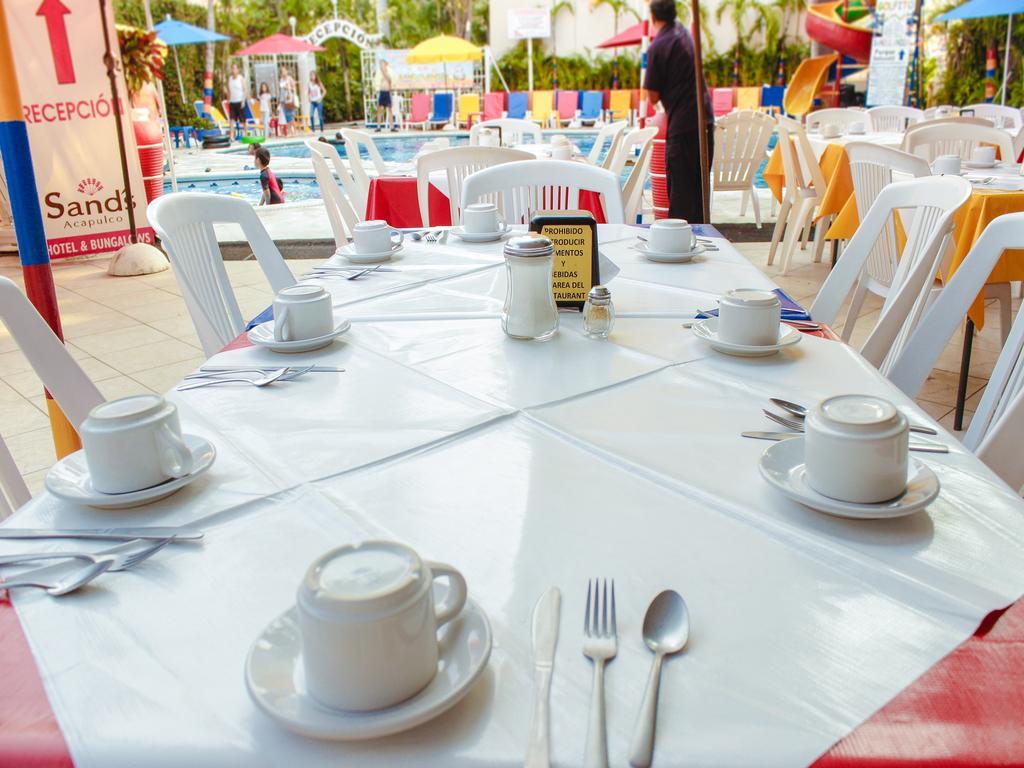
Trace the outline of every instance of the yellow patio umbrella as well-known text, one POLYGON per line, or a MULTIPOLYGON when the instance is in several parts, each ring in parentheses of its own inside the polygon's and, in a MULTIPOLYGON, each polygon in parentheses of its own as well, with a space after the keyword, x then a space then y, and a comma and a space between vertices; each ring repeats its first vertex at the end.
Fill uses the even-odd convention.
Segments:
POLYGON ((458 37, 443 34, 423 41, 410 50, 406 57, 407 63, 424 64, 441 62, 444 66, 445 87, 448 88, 447 62, 453 62, 478 61, 482 59, 482 50, 468 41, 458 37))

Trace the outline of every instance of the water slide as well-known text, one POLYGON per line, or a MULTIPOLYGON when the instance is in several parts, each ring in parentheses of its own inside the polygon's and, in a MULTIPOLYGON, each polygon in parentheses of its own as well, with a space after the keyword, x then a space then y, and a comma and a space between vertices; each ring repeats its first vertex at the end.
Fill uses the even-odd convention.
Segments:
POLYGON ((828 2, 809 5, 806 20, 806 30, 810 38, 864 65, 869 61, 872 41, 872 26, 873 16, 870 6, 862 0, 832 0, 828 2))
POLYGON ((824 56, 816 57, 804 60, 790 78, 783 101, 783 110, 791 116, 800 117, 811 111, 815 97, 827 80, 829 69, 838 59, 838 54, 829 54, 824 56))

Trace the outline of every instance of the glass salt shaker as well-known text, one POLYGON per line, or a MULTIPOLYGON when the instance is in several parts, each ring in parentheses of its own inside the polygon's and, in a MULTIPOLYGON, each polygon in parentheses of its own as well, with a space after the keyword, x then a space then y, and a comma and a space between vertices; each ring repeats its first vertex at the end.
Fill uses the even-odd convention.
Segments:
POLYGON ((614 325, 615 319, 615 311, 610 292, 604 285, 593 286, 589 292, 583 310, 584 329, 586 334, 593 338, 607 338, 614 325))
POLYGON ((504 248, 507 277, 507 293, 502 315, 502 328, 511 338, 541 341, 549 340, 557 331, 559 318, 552 285, 553 257, 554 250, 551 239, 533 233, 509 239, 504 248))

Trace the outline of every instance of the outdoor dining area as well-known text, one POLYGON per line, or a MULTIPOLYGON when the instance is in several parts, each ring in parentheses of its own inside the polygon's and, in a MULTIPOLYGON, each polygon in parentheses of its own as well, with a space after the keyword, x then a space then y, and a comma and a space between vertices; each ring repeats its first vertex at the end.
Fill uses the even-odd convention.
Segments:
MULTIPOLYGON (((225 184, 232 161, 260 184, 261 202, 207 188, 124 196, 131 237, 111 256, 55 260, 39 199, 49 187, 32 164, 19 96, 0 98, 0 147, 19 259, 0 256, 0 768, 7 766, 654 766, 979 766, 1024 764, 1024 319, 1024 111, 991 101, 930 107, 830 105, 817 88, 801 112, 782 94, 738 87, 700 100, 695 141, 702 220, 678 216, 679 148, 662 91, 594 88, 423 92, 410 97, 397 137, 367 118, 319 131, 294 118, 288 135, 270 136, 261 117, 236 135, 261 138, 248 151, 168 146, 179 164, 225 184), (19 384, 31 380, 56 456, 33 486, 5 427, 22 418, 19 384), (102 366, 146 373, 184 361, 167 386, 115 391, 102 366), (924 397, 954 360, 958 372, 954 423, 939 417, 924 397), (97 326, 76 334, 80 317, 101 303, 153 327, 97 326), (174 362, 146 350, 155 327, 191 349, 174 362), (308 199, 287 201, 299 177, 316 192, 308 199)), ((249 43, 250 55, 279 56, 323 40, 295 36, 273 53, 249 43)), ((450 64, 476 46, 460 39, 433 55, 450 64)), ((13 67, 0 8, 0 76, 13 67)), ((119 192, 87 178, 82 200, 119 192)), ((195 103, 197 116, 220 114, 210 98, 195 103)), ((123 183, 133 184, 122 136, 123 183)), ((224 129, 240 114, 229 96, 224 129)))

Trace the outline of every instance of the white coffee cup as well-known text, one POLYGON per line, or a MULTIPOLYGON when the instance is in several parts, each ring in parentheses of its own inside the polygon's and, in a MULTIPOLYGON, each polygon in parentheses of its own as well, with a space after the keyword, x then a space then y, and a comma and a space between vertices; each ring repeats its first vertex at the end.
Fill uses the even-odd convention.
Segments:
POLYGON ((856 121, 849 123, 848 128, 849 134, 862 135, 866 133, 866 123, 862 121, 856 121))
POLYGON ((828 497, 852 503, 878 503, 898 497, 906 490, 908 475, 908 423, 906 418, 891 402, 879 397, 864 395, 844 395, 826 399, 810 410, 805 421, 805 435, 804 442, 806 479, 811 488, 828 497))
POLYGON ((505 220, 498 212, 495 203, 483 203, 475 203, 465 206, 462 213, 463 227, 466 232, 472 234, 491 234, 505 229, 505 220))
POLYGON ((650 251, 657 253, 683 254, 692 251, 696 243, 696 237, 691 226, 686 220, 668 218, 654 221, 648 231, 647 246, 650 251))
POLYGON ((278 292, 273 302, 274 316, 274 337, 276 341, 297 341, 316 338, 329 334, 333 328, 332 300, 330 293, 321 286, 307 285, 294 285, 285 288, 278 292))
POLYGON ((157 394, 142 394, 105 402, 96 406, 82 423, 79 431, 93 489, 101 493, 116 494, 142 490, 191 473, 193 466, 192 454, 182 437, 176 406, 157 394))
POLYGON ((781 306, 778 296, 770 290, 741 288, 728 291, 719 301, 719 314, 717 326, 717 335, 720 340, 727 343, 749 346, 766 346, 778 343, 781 306))
POLYGON ((551 149, 551 158, 557 160, 571 160, 573 157, 573 147, 567 143, 553 145, 551 149))
POLYGON ((961 159, 959 155, 948 154, 936 157, 932 164, 932 169, 934 174, 959 175, 961 172, 961 159))
POLYGON ((500 139, 497 131, 490 128, 484 128, 479 131, 478 138, 479 146, 490 147, 498 147, 500 139))
POLYGON ((549 143, 553 146, 568 145, 570 144, 569 139, 565 135, 557 134, 552 136, 549 143))
POLYGON ((826 123, 821 126, 820 130, 822 138, 836 138, 842 135, 842 129, 840 125, 833 123, 826 123))
POLYGON ((403 233, 390 227, 385 220, 367 220, 356 224, 352 231, 353 242, 356 253, 361 255, 380 254, 389 252, 404 239, 403 233), (398 240, 394 239, 397 234, 398 240))
POLYGON ((989 146, 980 146, 973 149, 971 156, 972 162, 981 165, 994 165, 996 160, 996 151, 995 147, 989 146))
POLYGON ((361 544, 341 546, 324 554, 310 566, 299 588, 297 602, 307 689, 313 698, 329 707, 353 711, 365 711, 386 708, 412 697, 430 683, 437 672, 439 655, 437 629, 461 613, 468 594, 464 577, 451 566, 421 560, 415 551, 402 544, 386 541, 368 541, 361 544), (447 576, 449 586, 444 605, 434 607, 433 581, 447 576))

